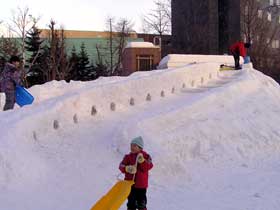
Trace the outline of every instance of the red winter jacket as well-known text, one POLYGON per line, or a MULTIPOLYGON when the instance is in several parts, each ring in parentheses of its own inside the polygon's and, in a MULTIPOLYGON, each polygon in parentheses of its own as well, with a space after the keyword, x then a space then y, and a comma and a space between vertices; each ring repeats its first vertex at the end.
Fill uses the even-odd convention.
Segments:
MULTIPOLYGON (((140 153, 142 153, 145 160, 144 162, 140 164, 139 162, 137 165, 137 171, 135 177, 135 183, 134 187, 137 188, 145 188, 145 190, 148 186, 148 172, 153 166, 152 160, 150 156, 146 152, 142 150, 140 153)), ((138 153, 132 153, 125 155, 122 161, 119 166, 120 171, 125 174, 125 180, 132 180, 133 178, 133 174, 130 174, 125 171, 125 166, 130 165, 135 165, 138 153)))
POLYGON ((240 42, 237 42, 230 46, 230 52, 233 53, 239 53, 240 56, 245 57, 246 55, 246 49, 244 45, 244 42, 238 41, 240 42))

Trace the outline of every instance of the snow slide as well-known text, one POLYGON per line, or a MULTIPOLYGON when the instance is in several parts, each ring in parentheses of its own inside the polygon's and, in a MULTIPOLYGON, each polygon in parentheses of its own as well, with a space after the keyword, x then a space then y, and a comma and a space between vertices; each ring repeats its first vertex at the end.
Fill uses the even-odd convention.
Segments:
MULTIPOLYGON (((129 142, 132 137, 142 135, 145 141, 145 150, 151 154, 155 167, 151 170, 148 194, 148 209, 153 210, 242 210, 278 210, 280 205, 279 163, 280 145, 280 89, 279 85, 270 78, 252 69, 216 73, 217 69, 206 64, 197 64, 191 68, 211 71, 194 79, 175 69, 171 70, 138 73, 126 78, 117 78, 101 79, 96 82, 67 84, 54 82, 31 89, 32 93, 42 98, 32 106, 9 112, 0 112, 1 131, 0 152, 0 209, 27 210, 87 210, 115 183, 119 173, 118 165, 125 153, 129 152, 129 142), (115 98, 116 109, 112 112, 110 104, 115 98), (131 96, 136 100, 134 105, 127 105, 131 96), (151 100, 146 100, 148 89, 151 90, 151 100), (137 89, 126 89, 128 84, 132 88, 137 80, 137 89), (92 104, 96 105, 97 113, 92 113, 92 104), (174 76, 172 84, 167 82, 170 75, 174 76), (113 88, 111 92, 106 89, 108 85, 113 88), (127 102, 122 101, 124 95, 127 102), (55 127, 54 120, 58 120, 55 127)), ((190 71, 187 66, 182 72, 190 71)), ((121 210, 126 209, 124 204, 121 210)))

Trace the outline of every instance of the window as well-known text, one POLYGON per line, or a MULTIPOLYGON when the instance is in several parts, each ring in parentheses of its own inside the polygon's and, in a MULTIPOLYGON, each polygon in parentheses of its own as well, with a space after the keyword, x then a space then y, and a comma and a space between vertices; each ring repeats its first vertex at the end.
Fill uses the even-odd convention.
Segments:
POLYGON ((263 11, 262 10, 258 10, 258 17, 261 18, 262 18, 263 14, 263 11))
POLYGON ((249 11, 249 8, 247 4, 245 7, 245 15, 248 15, 249 11))
POLYGON ((268 21, 270 21, 272 20, 272 16, 271 13, 268 12, 267 14, 268 16, 267 15, 268 21))
POLYGON ((279 48, 280 46, 280 41, 278 40, 276 40, 276 45, 275 43, 276 48, 279 48))
POLYGON ((270 43, 270 39, 268 37, 267 39, 267 44, 269 44, 270 43))
POLYGON ((153 69, 153 55, 139 55, 136 57, 137 63, 137 71, 148 71, 153 69))
POLYGON ((274 4, 274 0, 270 0, 270 5, 273 5, 274 4))
POLYGON ((243 42, 246 43, 247 42, 247 38, 246 34, 243 34, 243 42))
POLYGON ((272 48, 277 49, 275 48, 279 48, 279 40, 273 40, 272 43, 272 48))
POLYGON ((273 40, 272 43, 272 48, 276 48, 275 45, 275 40, 273 40))

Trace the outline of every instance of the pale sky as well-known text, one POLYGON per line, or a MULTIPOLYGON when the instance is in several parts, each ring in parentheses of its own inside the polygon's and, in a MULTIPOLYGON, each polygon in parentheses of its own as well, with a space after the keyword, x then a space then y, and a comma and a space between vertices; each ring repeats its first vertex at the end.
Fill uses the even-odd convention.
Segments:
POLYGON ((148 13, 154 7, 153 0, 78 0, 46 0, 42 1, 36 0, 7 0, 0 8, 0 21, 8 22, 12 17, 12 10, 16 10, 18 6, 21 8, 28 7, 32 15, 36 17, 41 16, 39 23, 40 28, 46 28, 51 18, 55 20, 59 25, 63 25, 65 29, 80 30, 95 30, 102 31, 106 29, 105 23, 108 16, 112 16, 118 18, 122 17, 131 20, 134 24, 134 29, 138 32, 140 32, 142 25, 141 16, 148 13))

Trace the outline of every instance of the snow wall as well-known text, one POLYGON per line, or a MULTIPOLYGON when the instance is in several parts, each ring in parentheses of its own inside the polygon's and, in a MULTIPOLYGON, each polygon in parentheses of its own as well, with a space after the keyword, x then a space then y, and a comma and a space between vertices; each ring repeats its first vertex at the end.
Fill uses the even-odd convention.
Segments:
MULTIPOLYGON (((169 68, 180 67, 188 64, 195 63, 202 63, 213 62, 221 64, 232 65, 234 64, 234 60, 232 56, 228 55, 192 55, 174 54, 169 54, 162 59, 158 66, 158 69, 164 69, 169 68)), ((240 57, 240 62, 243 63, 243 59, 244 58, 240 57)))
MULTIPOLYGON (((63 128, 80 120, 85 120, 94 118, 98 119, 103 118, 115 111, 127 110, 127 107, 141 105, 139 104, 147 103, 151 100, 158 100, 163 97, 167 97, 183 88, 190 88, 198 86, 217 77, 219 73, 219 64, 215 63, 207 63, 207 70, 204 64, 188 65, 181 68, 155 71, 152 73, 148 71, 146 76, 143 72, 137 72, 128 77, 121 77, 117 80, 111 82, 109 77, 107 82, 104 81, 106 78, 100 83, 93 81, 91 88, 83 89, 81 84, 81 89, 74 89, 63 96, 63 100, 59 97, 47 99, 44 103, 34 104, 33 106, 25 107, 15 112, 6 119, 4 117, 0 119, 6 121, 1 123, 3 129, 15 129, 24 135, 33 136, 35 138, 38 133, 46 133, 51 130, 63 128), (23 123, 30 125, 29 131, 24 128, 23 123), (4 126, 13 124, 13 128, 4 126), (117 93, 121 93, 122 97, 118 97, 117 93), (47 108, 49 112, 43 112, 47 108)), ((14 135, 13 132, 6 132, 2 135, 14 135)), ((1 112, 4 115, 7 113, 1 112)))

